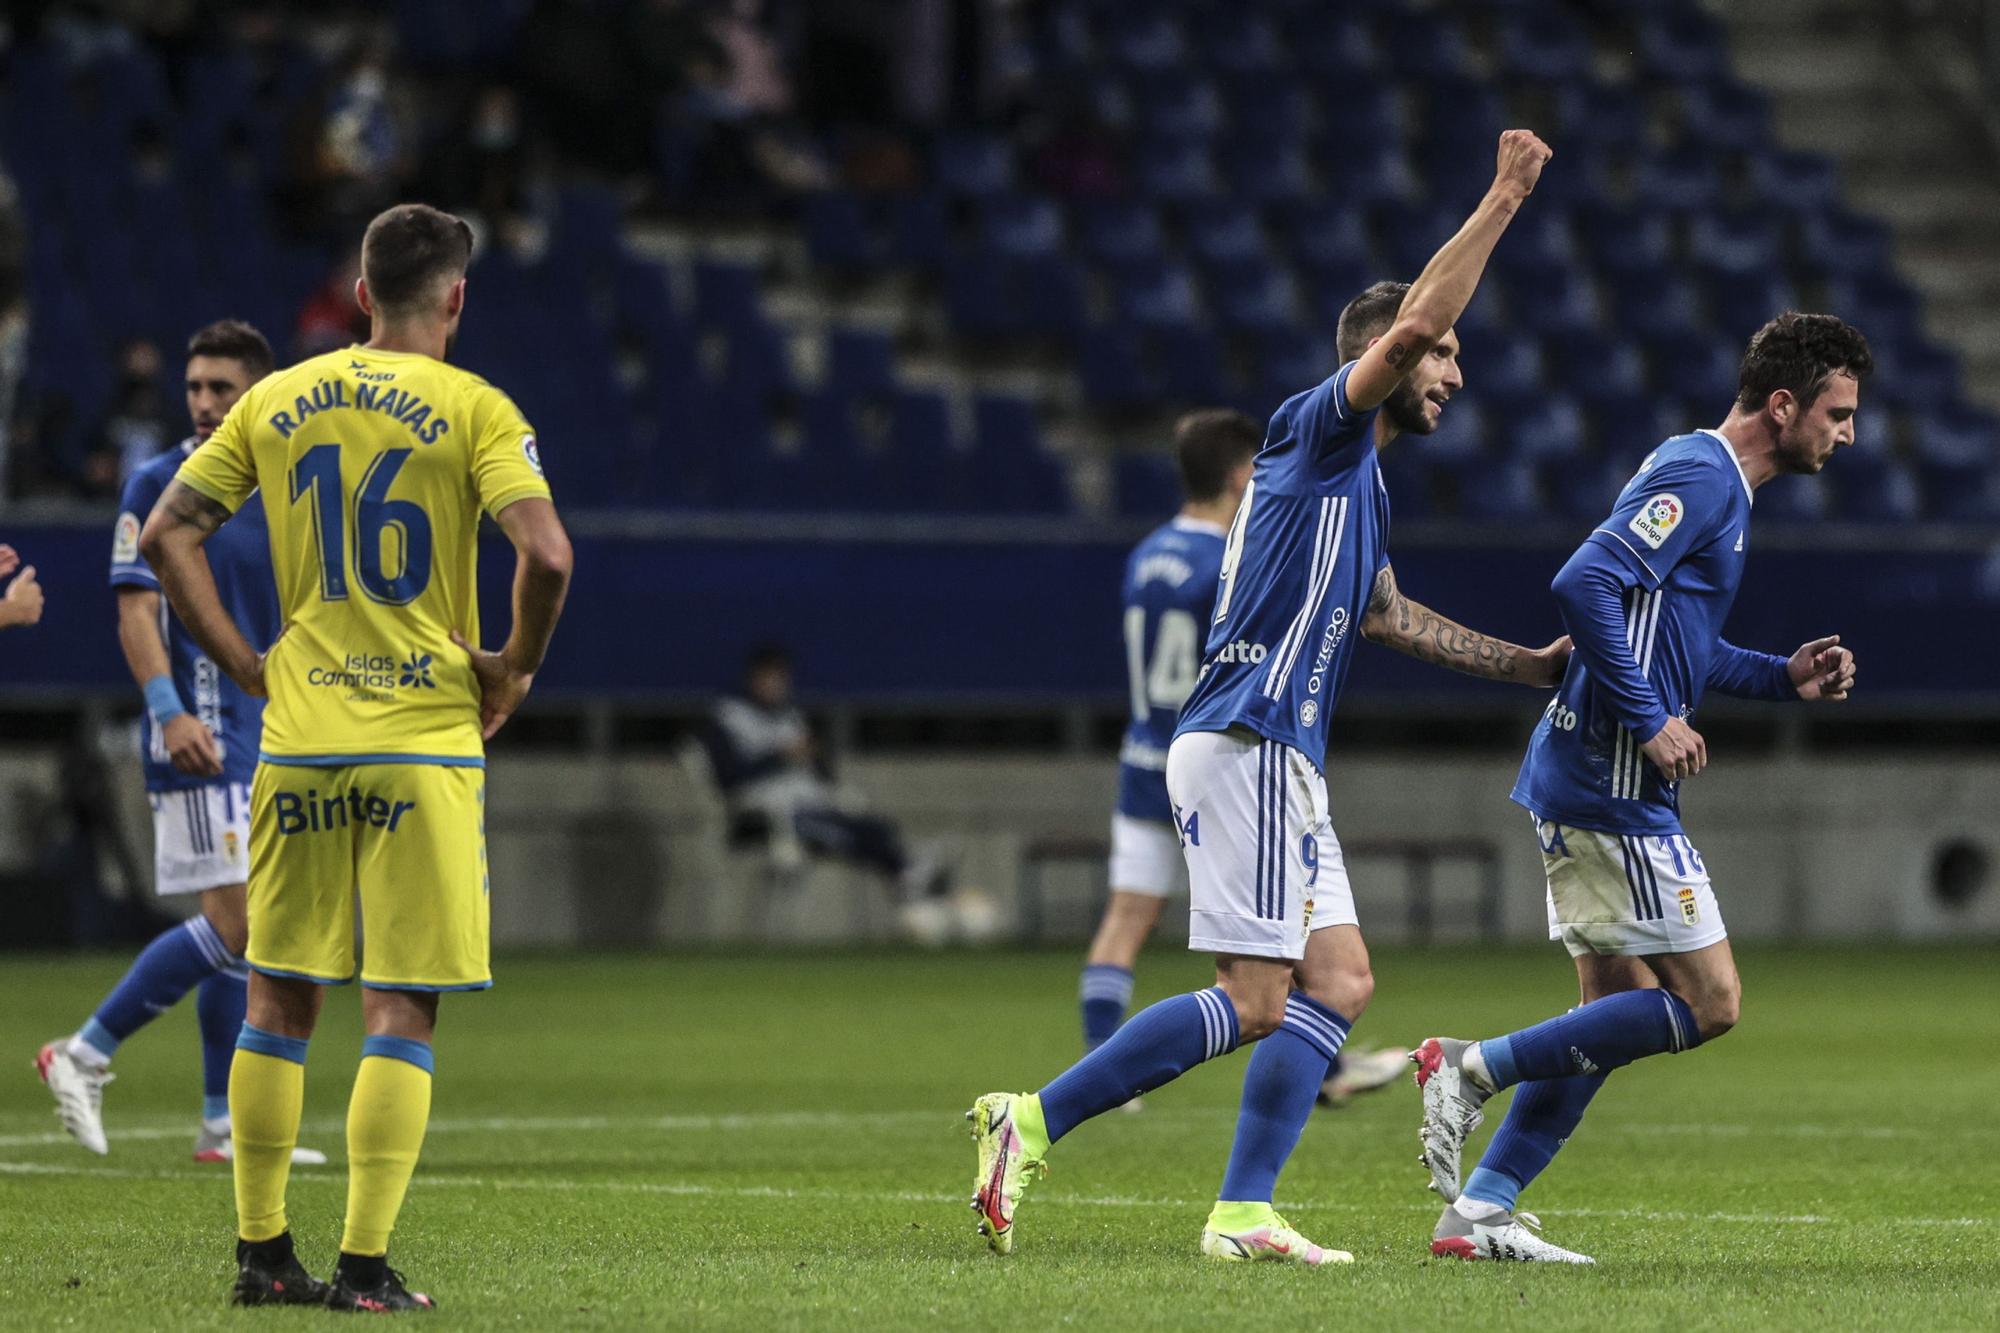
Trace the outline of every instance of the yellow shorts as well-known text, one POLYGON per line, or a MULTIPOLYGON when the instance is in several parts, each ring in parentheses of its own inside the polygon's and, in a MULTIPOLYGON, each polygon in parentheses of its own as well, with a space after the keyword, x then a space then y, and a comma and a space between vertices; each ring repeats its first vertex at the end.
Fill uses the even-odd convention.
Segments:
POLYGON ((432 764, 371 764, 340 767, 309 767, 261 763, 252 781, 247 962, 257 971, 336 985, 354 977, 357 923, 365 939, 360 976, 364 986, 432 991, 482 989, 491 985, 483 769, 432 764))

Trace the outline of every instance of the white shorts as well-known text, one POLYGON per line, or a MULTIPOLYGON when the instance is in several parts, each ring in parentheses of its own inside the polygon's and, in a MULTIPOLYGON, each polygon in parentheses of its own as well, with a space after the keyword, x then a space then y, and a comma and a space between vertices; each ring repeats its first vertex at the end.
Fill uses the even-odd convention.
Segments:
POLYGON ((1190 948, 1203 952, 1300 960, 1310 931, 1358 921, 1341 851, 1330 826, 1324 778, 1297 750, 1242 730, 1224 733, 1186 733, 1174 739, 1168 755, 1167 782, 1188 870, 1190 893, 1190 948))
POLYGON ((1547 877, 1549 936, 1562 941, 1572 956, 1673 954, 1691 952, 1726 939, 1726 931, 1702 859, 1684 835, 1614 835, 1535 819, 1547 877))
POLYGON ((164 897, 247 883, 249 869, 250 785, 225 783, 181 791, 148 794, 154 813, 156 892, 164 897))
POLYGON ((1160 898, 1168 897, 1179 884, 1182 876, 1182 858, 1178 833, 1173 824, 1113 814, 1111 828, 1111 848, 1108 865, 1109 887, 1113 890, 1160 898))

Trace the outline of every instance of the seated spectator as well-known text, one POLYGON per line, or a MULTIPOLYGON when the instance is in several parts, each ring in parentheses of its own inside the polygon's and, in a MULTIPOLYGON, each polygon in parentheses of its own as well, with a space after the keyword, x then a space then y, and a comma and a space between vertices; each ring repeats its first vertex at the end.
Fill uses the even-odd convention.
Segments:
POLYGON ((951 874, 935 857, 911 858, 892 820, 844 808, 831 780, 830 767, 793 695, 793 661, 787 649, 767 644, 754 650, 748 659, 743 694, 718 702, 703 740, 729 813, 731 842, 763 844, 780 863, 802 853, 825 856, 873 870, 899 892, 904 928, 922 939, 949 931, 951 874))
POLYGON ((162 358, 157 346, 148 339, 134 339, 122 345, 119 355, 119 378, 113 393, 112 405, 82 466, 84 492, 93 496, 116 494, 129 473, 179 439, 160 386, 162 358))

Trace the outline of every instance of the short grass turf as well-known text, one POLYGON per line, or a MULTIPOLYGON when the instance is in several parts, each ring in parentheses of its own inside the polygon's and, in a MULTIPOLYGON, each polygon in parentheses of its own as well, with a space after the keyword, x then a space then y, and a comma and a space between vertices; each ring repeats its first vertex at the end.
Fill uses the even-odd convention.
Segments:
MULTIPOLYGON (((1228 1149, 1245 1054, 1226 1058, 1064 1140, 1022 1211, 1012 1257, 988 1255, 966 1206, 973 1166, 962 1110, 981 1091, 1038 1086, 1076 1054, 1075 958, 1049 953, 728 958, 689 956, 523 958, 503 962, 495 992, 446 1000, 432 1130, 391 1259, 443 1303, 427 1327, 978 1329, 1109 1328, 1991 1328, 2000 1323, 1994 1107, 2000 1099, 2000 960, 1991 948, 1926 951, 1745 951, 1745 1023, 1715 1046, 1620 1071, 1563 1155, 1527 1197, 1553 1239, 1597 1255, 1596 1269, 1471 1265, 1427 1256, 1435 1210, 1416 1159, 1417 1095, 1405 1084, 1315 1116, 1281 1184, 1279 1204, 1311 1237, 1356 1253, 1352 1268, 1311 1271, 1202 1261, 1196 1240, 1228 1149)), ((105 1102, 112 1155, 95 1159, 61 1138, 29 1063, 38 1042, 77 1025, 124 959, 0 960, 0 1048, 14 1071, 0 1080, 0 1326, 176 1329, 315 1322, 318 1311, 228 1312, 232 1200, 228 1172, 189 1161, 199 1076, 193 1014, 185 1005, 127 1043, 105 1102)), ((1559 951, 1381 953, 1377 998, 1355 1041, 1404 1046, 1432 1032, 1485 1036, 1538 1019, 1572 1001, 1559 951)), ((336 991, 311 1054, 305 1141, 329 1150, 333 1165, 293 1173, 292 1222, 309 1263, 331 1260, 343 1201, 341 1116, 359 1045, 355 995, 336 991)), ((1142 962, 1140 1001, 1205 983, 1201 959, 1163 952, 1142 962)))

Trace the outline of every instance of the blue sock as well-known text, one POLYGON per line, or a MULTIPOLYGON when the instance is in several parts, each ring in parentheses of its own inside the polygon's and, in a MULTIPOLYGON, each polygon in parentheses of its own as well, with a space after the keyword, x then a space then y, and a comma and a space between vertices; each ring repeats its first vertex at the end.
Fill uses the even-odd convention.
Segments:
POLYGON ((1133 974, 1130 970, 1111 964, 1088 964, 1083 970, 1080 989, 1080 1002, 1085 1053, 1101 1045, 1115 1033, 1122 1022, 1134 988, 1133 974))
POLYGON ((247 977, 239 968, 210 974, 197 990, 197 1007, 203 1050, 203 1118, 210 1121, 228 1118, 228 1081, 238 1036, 245 1021, 247 986, 247 977))
POLYGON ((1514 1211, 1520 1192, 1544 1170, 1575 1129, 1592 1099, 1608 1076, 1608 1071, 1595 1074, 1527 1082, 1517 1087, 1505 1117, 1464 1186, 1462 1195, 1514 1211))
POLYGON ((1234 1049, 1238 1041, 1238 1023, 1233 1004, 1218 987, 1159 1000, 1124 1023, 1111 1038, 1041 1090, 1039 1100, 1050 1143, 1055 1142, 1076 1125, 1168 1082, 1194 1066, 1234 1049))
POLYGON ((1508 1036, 1483 1041, 1478 1045, 1496 1090, 1516 1083, 1606 1072, 1647 1056, 1693 1049, 1701 1040, 1692 1010, 1680 997, 1665 989, 1641 989, 1610 995, 1508 1036))
POLYGON ((1349 1019, 1296 991, 1287 1000, 1286 1016, 1277 1030, 1257 1044, 1247 1069, 1236 1133, 1219 1198, 1226 1202, 1271 1202, 1279 1172, 1297 1144, 1330 1066, 1351 1027, 1349 1019))
POLYGON ((124 1039, 178 1002, 187 992, 207 977, 236 964, 214 929, 204 917, 197 916, 160 934, 150 943, 79 1033, 83 1040, 109 1057, 124 1039))

